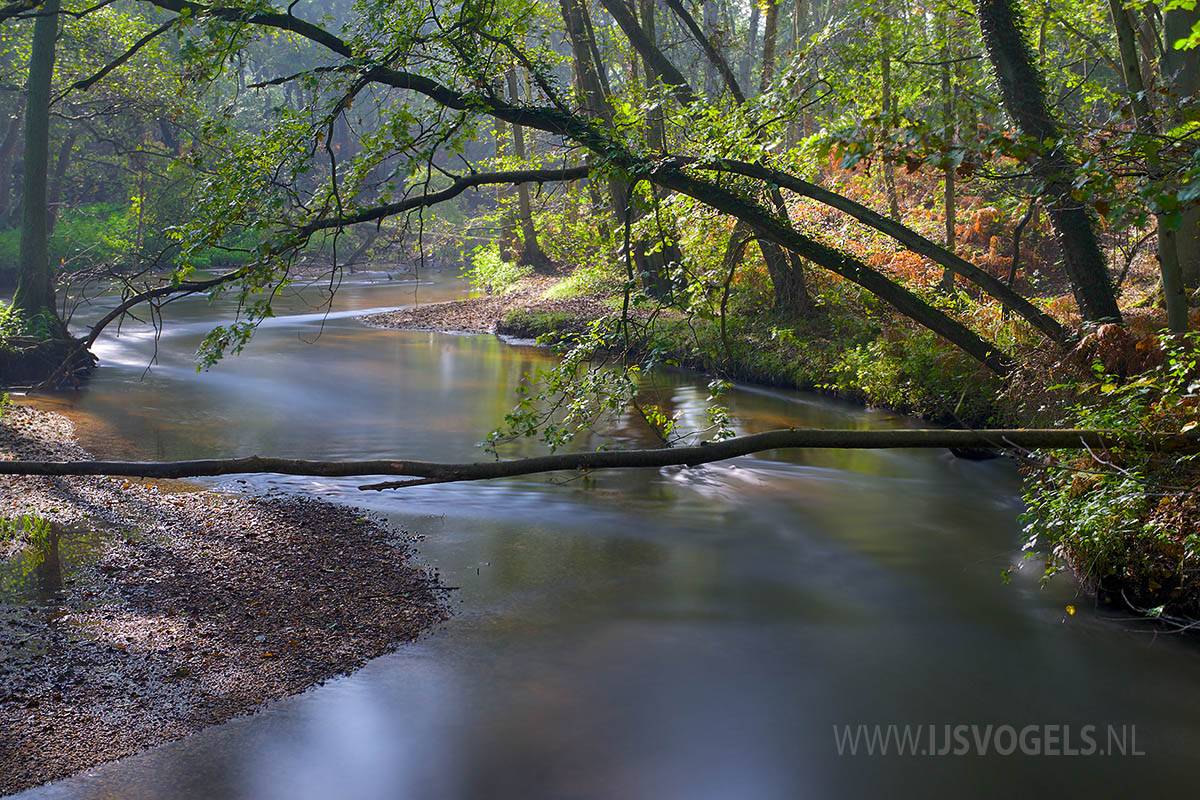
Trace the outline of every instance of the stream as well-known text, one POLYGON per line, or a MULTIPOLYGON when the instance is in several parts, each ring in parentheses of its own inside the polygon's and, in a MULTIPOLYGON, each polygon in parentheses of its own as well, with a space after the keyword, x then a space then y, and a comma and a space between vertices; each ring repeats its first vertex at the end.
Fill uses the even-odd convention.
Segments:
MULTIPOLYGON (((267 475, 212 479, 206 485, 231 491, 306 493, 384 513, 399 527, 423 536, 418 555, 452 587, 453 616, 421 640, 304 694, 269 704, 262 712, 23 794, 21 798, 745 798, 992 796, 1192 796, 1200 737, 1200 646, 1092 604, 1066 576, 1042 586, 1035 562, 1002 581, 1003 570, 1020 560, 1020 480, 1012 461, 960 461, 944 451, 776 451, 698 468, 518 478, 363 494, 356 481, 267 475), (860 725, 908 726, 936 751, 954 743, 945 726, 971 726, 964 742, 995 735, 989 746, 961 755, 840 755, 835 728, 860 725), (1006 756, 1008 733, 1032 727, 1019 747, 1006 756), (1097 746, 1089 753, 1064 754, 1085 744, 1090 729, 1097 746)), ((81 442, 101 458, 178 459, 254 455, 331 459, 405 457, 449 461, 482 459, 477 443, 504 418, 522 374, 550 364, 549 352, 487 337, 375 329, 355 319, 361 312, 460 297, 466 289, 456 278, 391 279, 372 273, 348 277, 328 311, 315 288, 285 297, 242 354, 197 375, 193 353, 206 330, 230 317, 228 302, 194 298, 172 303, 162 335, 134 322, 97 344, 101 365, 83 391, 38 401, 79 420, 81 442)), ((802 393, 739 385, 727 398, 739 434, 785 427, 882 427, 915 425, 914 421, 802 393)), ((654 378, 684 427, 702 427, 707 377, 674 371, 654 378)), ((626 446, 654 446, 650 432, 626 418, 604 430, 604 439, 626 446)), ((103 313, 94 306, 80 311, 75 326, 103 313)))

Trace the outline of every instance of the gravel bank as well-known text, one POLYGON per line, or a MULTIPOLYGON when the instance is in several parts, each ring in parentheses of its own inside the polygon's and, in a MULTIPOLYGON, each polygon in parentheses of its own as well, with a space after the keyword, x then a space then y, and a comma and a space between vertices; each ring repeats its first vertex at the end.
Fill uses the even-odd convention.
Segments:
MULTIPOLYGON (((114 479, 0 477, 0 513, 8 518, 33 513, 56 523, 39 548, 0 540, 0 795, 14 792, 189 734, 351 670, 415 637, 446 616, 447 606, 436 576, 413 567, 409 538, 351 508, 300 498, 253 498, 114 479)), ((0 458, 78 459, 88 456, 73 440, 71 423, 59 414, 20 407, 8 409, 0 423, 0 458)))
POLYGON ((487 295, 448 302, 417 306, 362 317, 366 323, 380 327, 413 330, 427 330, 466 333, 495 333, 498 326, 511 311, 518 309, 537 311, 570 313, 575 318, 586 320, 596 319, 616 312, 597 297, 577 297, 554 299, 546 299, 543 294, 557 282, 555 278, 534 277, 523 280, 505 294, 487 295))

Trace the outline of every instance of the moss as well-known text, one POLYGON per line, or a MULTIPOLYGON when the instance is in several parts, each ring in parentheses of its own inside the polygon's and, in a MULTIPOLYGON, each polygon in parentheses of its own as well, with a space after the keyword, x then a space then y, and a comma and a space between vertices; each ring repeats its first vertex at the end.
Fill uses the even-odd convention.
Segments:
POLYGON ((30 321, 5 303, 0 303, 0 385, 8 387, 37 384, 54 375, 66 359, 73 358, 74 364, 63 377, 70 379, 89 372, 95 364, 95 358, 88 352, 76 353, 78 341, 66 335, 65 328, 52 311, 45 310, 30 321))
POLYGON ((582 333, 587 330, 592 320, 569 311, 552 311, 533 308, 518 308, 511 311, 496 325, 496 333, 519 338, 536 339, 544 337, 557 337, 570 333, 582 333))

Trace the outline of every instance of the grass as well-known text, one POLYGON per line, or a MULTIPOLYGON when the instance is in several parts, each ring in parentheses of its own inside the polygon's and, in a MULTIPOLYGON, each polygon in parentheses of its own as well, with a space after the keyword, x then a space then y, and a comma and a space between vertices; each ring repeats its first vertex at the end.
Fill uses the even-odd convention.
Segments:
POLYGON ((26 514, 18 516, 10 517, 0 516, 0 542, 17 541, 23 540, 34 546, 40 546, 48 539, 51 532, 51 522, 34 514, 26 514))

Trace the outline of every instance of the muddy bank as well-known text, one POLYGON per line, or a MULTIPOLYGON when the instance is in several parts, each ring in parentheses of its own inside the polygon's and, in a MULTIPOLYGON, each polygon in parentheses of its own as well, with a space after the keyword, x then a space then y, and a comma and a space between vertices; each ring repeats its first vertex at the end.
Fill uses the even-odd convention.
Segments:
MULTIPOLYGON (((313 500, 285 497, 252 498, 113 479, 29 479, 0 477, 0 513, 10 519, 33 514, 55 523, 36 534, 37 545, 0 541, 0 682, 0 795, 18 791, 191 733, 353 669, 415 637, 446 616, 446 603, 435 576, 414 567, 409 537, 349 508, 313 500)), ((70 422, 58 414, 18 407, 8 409, 0 423, 0 458, 73 459, 88 455, 74 442, 70 422)))

